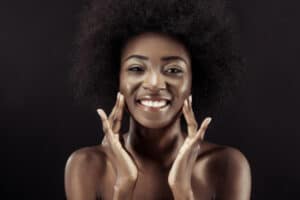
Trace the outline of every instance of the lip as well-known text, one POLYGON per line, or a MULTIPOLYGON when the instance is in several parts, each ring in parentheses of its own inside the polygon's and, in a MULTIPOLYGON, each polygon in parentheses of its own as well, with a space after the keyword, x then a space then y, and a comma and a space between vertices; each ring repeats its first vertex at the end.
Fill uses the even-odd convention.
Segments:
POLYGON ((168 102, 169 104, 171 100, 171 98, 164 96, 143 96, 141 97, 136 98, 136 101, 146 100, 157 101, 164 100, 168 102))
POLYGON ((163 107, 152 107, 144 106, 144 105, 139 102, 141 101, 137 101, 136 103, 137 107, 145 111, 159 112, 164 111, 170 106, 170 103, 168 103, 163 107))

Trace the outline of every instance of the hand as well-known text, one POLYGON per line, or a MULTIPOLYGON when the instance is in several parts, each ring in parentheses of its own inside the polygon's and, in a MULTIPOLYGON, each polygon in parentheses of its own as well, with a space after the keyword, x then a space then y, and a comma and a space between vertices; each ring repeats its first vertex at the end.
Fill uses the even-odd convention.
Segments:
POLYGON ((185 119, 187 123, 188 135, 179 151, 177 156, 172 166, 168 176, 168 182, 171 189, 173 193, 175 199, 194 199, 194 196, 191 185, 191 179, 193 168, 200 151, 200 144, 204 137, 207 128, 211 120, 210 117, 205 118, 201 125, 200 129, 197 132, 198 125, 193 112, 192 107, 192 101, 191 96, 184 101, 183 112, 185 119))
MULTIPOLYGON (((124 108, 124 96, 119 92, 117 96, 117 101, 113 109, 108 118, 105 112, 101 109, 96 109, 102 121, 102 125, 105 136, 102 144, 107 144, 109 150, 113 156, 112 161, 113 165, 116 170, 117 174, 117 180, 115 186, 115 190, 120 191, 126 196, 126 200, 130 195, 127 190, 132 190, 132 187, 135 183, 137 179, 138 173, 137 167, 131 157, 123 147, 120 141, 120 133, 119 135, 124 108)), ((115 200, 115 194, 114 197, 115 200)))

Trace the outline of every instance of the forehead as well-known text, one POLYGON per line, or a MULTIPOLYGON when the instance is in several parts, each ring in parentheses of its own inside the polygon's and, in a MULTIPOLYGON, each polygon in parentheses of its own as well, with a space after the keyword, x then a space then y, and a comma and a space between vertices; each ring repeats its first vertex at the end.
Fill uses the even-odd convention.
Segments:
POLYGON ((159 56, 159 57, 166 56, 179 56, 183 57, 187 60, 189 61, 189 55, 187 50, 182 43, 166 35, 165 35, 158 33, 144 33, 142 34, 134 37, 127 41, 127 42, 123 48, 121 56, 122 59, 133 54, 138 54, 143 55, 149 57, 154 56, 152 57, 159 56))

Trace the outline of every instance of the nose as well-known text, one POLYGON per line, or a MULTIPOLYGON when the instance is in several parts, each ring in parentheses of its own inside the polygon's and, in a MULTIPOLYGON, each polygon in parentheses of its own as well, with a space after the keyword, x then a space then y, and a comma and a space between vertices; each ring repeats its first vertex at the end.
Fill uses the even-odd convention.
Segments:
POLYGON ((143 85, 144 88, 153 91, 157 91, 161 90, 166 89, 166 84, 164 79, 160 72, 157 72, 153 70, 150 70, 144 80, 143 85))

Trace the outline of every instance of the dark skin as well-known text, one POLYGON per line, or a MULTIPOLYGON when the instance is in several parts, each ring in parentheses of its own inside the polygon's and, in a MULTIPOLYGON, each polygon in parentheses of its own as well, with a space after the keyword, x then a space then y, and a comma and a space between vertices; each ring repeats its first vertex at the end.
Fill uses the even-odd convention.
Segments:
POLYGON ((208 200, 212 199, 229 200, 250 200, 251 178, 249 165, 244 155, 234 148, 212 144, 203 139, 212 118, 206 117, 198 128, 192 108, 191 83, 192 71, 189 54, 182 44, 168 36, 156 33, 144 33, 129 40, 121 53, 120 89, 115 106, 109 116, 100 108, 98 112, 101 119, 105 136, 101 144, 97 146, 84 148, 73 153, 67 162, 65 174, 65 187, 68 200, 94 200, 101 197, 106 200, 128 199, 133 200, 143 199, 152 200, 166 200, 170 199, 181 200, 208 200), (129 132, 124 134, 119 133, 123 112, 126 107, 130 115, 129 132), (182 132, 180 125, 180 118, 183 114, 188 128, 187 133, 182 132))

